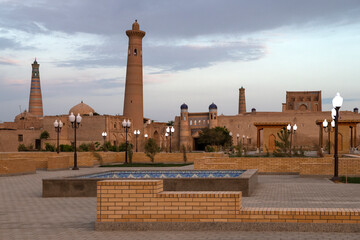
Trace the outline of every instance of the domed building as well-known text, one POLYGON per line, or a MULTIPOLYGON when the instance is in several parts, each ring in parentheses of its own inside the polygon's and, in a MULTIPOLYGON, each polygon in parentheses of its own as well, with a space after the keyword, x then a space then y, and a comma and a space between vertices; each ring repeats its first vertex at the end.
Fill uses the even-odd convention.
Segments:
POLYGON ((86 104, 81 101, 82 102, 72 107, 69 111, 69 116, 72 112, 74 115, 78 115, 79 114, 83 116, 83 115, 87 116, 86 115, 90 116, 94 115, 95 111, 93 108, 86 104))

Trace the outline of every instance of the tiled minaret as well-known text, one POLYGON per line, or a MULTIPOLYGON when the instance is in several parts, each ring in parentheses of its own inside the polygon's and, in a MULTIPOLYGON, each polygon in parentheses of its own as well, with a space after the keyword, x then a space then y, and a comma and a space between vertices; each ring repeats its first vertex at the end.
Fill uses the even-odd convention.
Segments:
POLYGON ((42 98, 40 82, 39 69, 39 65, 36 60, 36 57, 35 60, 33 64, 32 65, 32 69, 31 86, 29 102, 29 113, 30 113, 36 116, 41 117, 43 116, 43 111, 42 98))
POLYGON ((124 100, 124 104, 123 115, 128 118, 132 119, 132 126, 134 130, 140 130, 142 136, 143 134, 144 125, 143 114, 143 82, 142 49, 142 39, 145 35, 145 32, 140 30, 139 25, 136 19, 132 26, 132 30, 127 30, 125 34, 129 37, 128 56, 127 61, 126 80, 124 100))

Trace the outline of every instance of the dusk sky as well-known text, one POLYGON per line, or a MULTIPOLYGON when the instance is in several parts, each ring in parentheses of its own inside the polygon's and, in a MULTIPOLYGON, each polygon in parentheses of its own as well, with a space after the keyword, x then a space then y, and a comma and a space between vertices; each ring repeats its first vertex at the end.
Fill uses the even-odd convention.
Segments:
POLYGON ((243 86, 246 90, 247 112, 254 108, 258 111, 281 111, 281 104, 285 101, 286 91, 322 91, 323 111, 331 110, 331 100, 338 91, 344 98, 343 110, 351 110, 355 107, 360 107, 359 85, 360 81, 360 0, 238 0, 230 1, 198 0, 130 1, 110 0, 99 1, 91 0, 0 0, 0 121, 13 121, 15 116, 28 107, 31 77, 31 65, 36 57, 39 64, 44 110, 45 115, 67 114, 70 108, 82 100, 100 114, 123 114, 123 106, 128 40, 125 32, 137 18, 141 30, 146 32, 143 42, 144 104, 144 116, 157 121, 168 121, 179 115, 181 103, 187 103, 191 112, 206 112, 212 101, 218 105, 218 114, 237 115, 239 87, 243 86))

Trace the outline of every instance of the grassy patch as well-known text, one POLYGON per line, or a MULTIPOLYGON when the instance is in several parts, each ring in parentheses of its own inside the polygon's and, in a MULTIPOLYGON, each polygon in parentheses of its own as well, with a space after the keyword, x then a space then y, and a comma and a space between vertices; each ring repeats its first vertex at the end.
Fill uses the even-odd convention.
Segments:
POLYGON ((179 167, 183 166, 192 165, 192 163, 175 164, 165 163, 130 163, 126 164, 122 164, 108 165, 102 165, 99 167, 179 167))
MULTIPOLYGON (((348 177, 347 179, 347 183, 355 183, 360 184, 360 177, 348 177)), ((342 175, 341 180, 344 184, 346 182, 346 178, 347 177, 343 176, 342 175)))

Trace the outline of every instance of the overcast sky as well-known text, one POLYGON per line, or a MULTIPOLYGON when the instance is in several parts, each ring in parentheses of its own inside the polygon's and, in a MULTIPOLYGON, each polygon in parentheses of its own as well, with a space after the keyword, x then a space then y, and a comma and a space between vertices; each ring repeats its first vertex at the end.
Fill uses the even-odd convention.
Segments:
POLYGON ((330 102, 338 90, 344 98, 343 110, 350 110, 360 106, 359 84, 360 76, 360 0, 232 0, 188 0, 129 1, 111 0, 98 1, 92 0, 10 0, 0 0, 0 121, 12 121, 21 110, 28 109, 31 75, 31 65, 35 57, 40 65, 40 75, 45 115, 65 114, 73 106, 82 100, 101 114, 122 114, 123 106, 128 38, 125 34, 136 18, 146 35, 143 41, 144 90, 144 116, 159 121, 173 120, 175 115, 179 115, 180 105, 184 102, 188 104, 190 112, 205 112, 213 101, 217 104, 219 114, 236 115, 238 107, 238 90, 242 85, 246 90, 247 111, 254 107, 259 111, 281 111, 281 103, 285 102, 286 91, 307 91, 322 90, 323 110, 331 110, 330 102))

